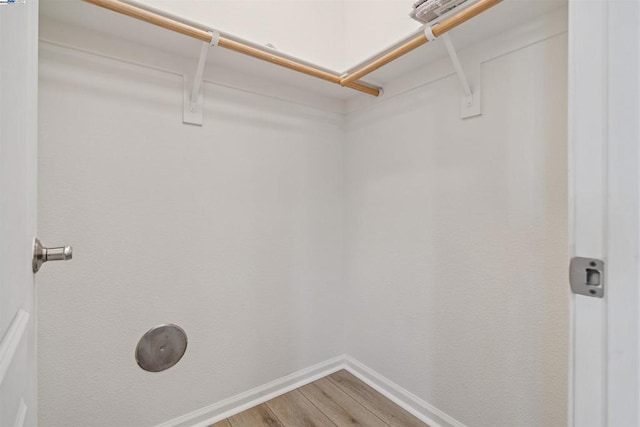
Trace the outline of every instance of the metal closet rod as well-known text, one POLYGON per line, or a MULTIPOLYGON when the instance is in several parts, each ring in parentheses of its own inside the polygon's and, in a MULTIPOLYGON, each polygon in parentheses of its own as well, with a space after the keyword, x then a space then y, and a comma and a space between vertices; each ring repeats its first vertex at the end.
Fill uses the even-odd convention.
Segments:
MULTIPOLYGON (((344 76, 340 76, 281 56, 258 49, 223 36, 219 37, 218 46, 225 48, 299 72, 375 96, 380 95, 380 89, 355 81, 366 75, 422 45, 428 42, 426 35, 422 33, 413 39, 356 70, 344 76)), ((141 8, 115 0, 83 0, 89 3, 120 13, 211 44, 213 35, 209 32, 141 8)), ((432 29, 434 36, 439 36, 463 23, 502 1, 503 0, 482 0, 435 25, 432 29)))

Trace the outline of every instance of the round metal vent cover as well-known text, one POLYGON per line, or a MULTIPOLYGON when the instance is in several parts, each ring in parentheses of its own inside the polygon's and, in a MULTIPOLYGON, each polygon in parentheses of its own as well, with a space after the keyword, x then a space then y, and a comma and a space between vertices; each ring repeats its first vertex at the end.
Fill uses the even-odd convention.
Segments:
POLYGON ((151 329, 142 336, 137 345, 135 355, 137 363, 142 369, 152 372, 159 372, 167 369, 175 365, 182 357, 186 351, 187 343, 187 337, 185 331, 177 325, 169 324, 162 324, 151 329))

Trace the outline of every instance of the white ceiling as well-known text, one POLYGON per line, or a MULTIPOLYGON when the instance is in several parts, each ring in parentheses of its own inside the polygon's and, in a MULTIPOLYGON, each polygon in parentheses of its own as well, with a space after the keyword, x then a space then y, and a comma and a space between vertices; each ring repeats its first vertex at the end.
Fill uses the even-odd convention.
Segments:
MULTIPOLYGON (((103 36, 152 47, 169 53, 196 58, 201 43, 187 37, 132 19, 78 0, 40 0, 41 19, 66 26, 71 25, 103 36)), ((299 46, 295 52, 290 48, 285 52, 313 63, 315 49, 303 49, 307 45, 317 45, 318 40, 331 47, 337 47, 336 41, 318 32, 318 28, 325 28, 332 32, 334 38, 356 33, 362 34, 376 27, 380 33, 385 29, 385 22, 395 22, 388 37, 387 46, 392 46, 404 38, 398 36, 401 26, 412 28, 417 25, 404 13, 402 18, 394 17, 395 21, 388 21, 385 14, 370 13, 367 17, 367 25, 362 24, 362 31, 354 32, 353 13, 355 9, 351 7, 351 19, 343 16, 332 18, 331 13, 338 13, 337 0, 296 0, 299 4, 315 2, 316 9, 324 4, 328 12, 315 14, 313 20, 301 13, 304 8, 300 7, 284 19, 281 12, 275 18, 265 14, 264 8, 260 12, 262 40, 254 40, 261 43, 268 38, 269 27, 280 27, 272 33, 286 44, 283 34, 294 39, 297 43, 288 43, 289 47, 299 46), (295 27, 303 34, 282 31, 282 25, 288 20, 307 20, 309 24, 295 27), (351 21, 349 29, 338 27, 351 21), (323 17, 331 22, 323 22, 317 17, 323 17)), ((450 34, 457 47, 462 48, 482 39, 490 37, 514 27, 519 26, 555 9, 566 6, 566 0, 505 0, 493 8, 453 30, 450 34)), ((358 96, 356 92, 266 63, 221 49, 208 57, 208 63, 246 74, 263 76, 266 82, 277 83, 281 82, 313 92, 342 99, 358 96)), ((365 80, 381 85, 445 55, 444 48, 436 43, 429 43, 368 76, 365 80)), ((190 16, 185 12, 179 14, 190 19, 229 32, 246 39, 252 39, 238 29, 234 30, 232 21, 239 22, 237 16, 227 22, 211 23, 209 17, 202 21, 197 19, 193 7, 190 16)), ((399 3, 406 5, 406 0, 372 0, 368 3, 373 7, 378 3, 399 3)), ((375 42, 370 46, 380 46, 387 36, 376 33, 375 42)), ((361 59, 375 55, 377 51, 361 53, 356 59, 361 59)), ((338 71, 342 70, 318 60, 318 64, 338 71)), ((171 12, 176 13, 176 6, 184 2, 173 0, 171 12)), ((365 44, 362 39, 350 42, 351 47, 365 44)), ((156 7, 163 1, 146 1, 156 7)), ((260 0, 263 6, 273 0, 260 0)), ((201 6, 208 2, 198 0, 201 6)), ((234 0, 237 5, 245 1, 234 0)), ((410 36, 412 31, 408 30, 405 36, 410 36)))

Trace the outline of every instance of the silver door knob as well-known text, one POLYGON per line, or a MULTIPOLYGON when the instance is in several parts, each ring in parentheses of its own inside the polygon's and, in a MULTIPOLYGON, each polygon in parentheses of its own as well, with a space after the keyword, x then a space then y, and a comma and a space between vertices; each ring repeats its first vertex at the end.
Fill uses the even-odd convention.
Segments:
POLYGON ((43 263, 50 261, 63 261, 72 259, 73 248, 70 246, 47 248, 42 245, 40 241, 36 238, 34 241, 33 256, 32 267, 34 273, 38 272, 43 263))

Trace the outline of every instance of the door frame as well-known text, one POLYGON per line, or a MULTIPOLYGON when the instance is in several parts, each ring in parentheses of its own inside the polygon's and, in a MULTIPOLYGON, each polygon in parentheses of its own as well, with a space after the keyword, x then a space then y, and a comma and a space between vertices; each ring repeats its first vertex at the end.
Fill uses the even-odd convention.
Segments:
POLYGON ((0 383, 2 383, 0 423, 4 425, 25 426, 36 426, 38 417, 37 408, 37 319, 35 295, 35 282, 31 262, 37 226, 37 165, 38 61, 38 0, 27 0, 23 3, 13 3, 0 6, 0 78, 0 208, 0 248, 2 255, 0 266, 0 383))
POLYGON ((570 322, 571 338, 569 368, 569 403, 568 426, 573 427, 640 426, 640 291, 640 129, 639 125, 640 71, 640 8, 636 0, 569 0, 569 86, 568 101, 569 157, 570 257, 602 258, 605 262, 605 295, 603 299, 570 294, 570 322))

